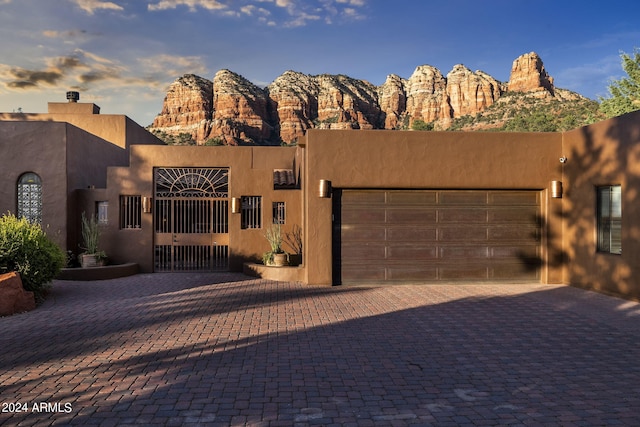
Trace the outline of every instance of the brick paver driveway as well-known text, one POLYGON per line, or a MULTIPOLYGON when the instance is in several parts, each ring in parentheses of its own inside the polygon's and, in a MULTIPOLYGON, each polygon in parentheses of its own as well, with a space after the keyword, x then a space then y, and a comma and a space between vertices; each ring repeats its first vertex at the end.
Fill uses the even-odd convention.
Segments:
POLYGON ((50 299, 36 311, 0 319, 0 425, 271 425, 585 425, 640 425, 640 307, 634 303, 567 287, 532 284, 474 284, 322 288, 252 279, 237 274, 152 274, 101 282, 56 282, 50 299))

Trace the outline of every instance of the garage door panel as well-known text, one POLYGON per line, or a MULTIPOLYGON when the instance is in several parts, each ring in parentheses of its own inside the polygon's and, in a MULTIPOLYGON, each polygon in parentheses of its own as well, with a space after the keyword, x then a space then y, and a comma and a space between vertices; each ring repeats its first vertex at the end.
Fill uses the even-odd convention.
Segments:
POLYGON ((482 206, 487 204, 487 193, 483 191, 444 191, 439 193, 438 201, 438 205, 450 205, 452 206, 461 205, 482 206))
POLYGON ((508 207, 496 208, 488 211, 488 221, 491 223, 516 224, 514 223, 528 224, 536 226, 539 226, 540 220, 540 214, 539 210, 536 206, 528 207, 521 207, 508 207))
POLYGON ((488 239, 492 241, 515 241, 524 242, 533 241, 535 242, 539 240, 539 229, 534 227, 527 226, 513 227, 503 227, 498 226, 488 228, 488 239))
POLYGON ((440 258, 444 259, 467 260, 473 259, 476 260, 485 260, 489 258, 489 248, 486 246, 446 246, 444 247, 440 247, 440 258))
POLYGON ((341 230, 343 238, 347 241, 353 242, 362 241, 384 241, 386 237, 386 229, 383 227, 377 227, 357 225, 343 225, 341 230))
POLYGON ((506 259, 525 260, 540 258, 539 247, 534 245, 528 246, 521 245, 523 246, 498 246, 489 248, 490 259, 506 259))
POLYGON ((454 265, 441 266, 439 269, 439 273, 438 278, 441 280, 484 280, 488 279, 488 267, 485 265, 465 264, 459 263, 454 265))
POLYGON ((438 228, 438 241, 447 241, 456 242, 460 241, 473 242, 482 242, 487 240, 487 230, 485 226, 481 227, 455 226, 457 227, 449 226, 438 228))
POLYGON ((343 245, 341 252, 342 256, 355 261, 363 261, 371 263, 377 260, 384 260, 385 258, 386 251, 384 243, 380 244, 374 244, 373 243, 364 245, 358 244, 351 244, 343 245))
POLYGON ((422 264, 412 264, 391 266, 387 268, 385 280, 390 281, 401 282, 414 281, 422 281, 427 280, 434 281, 438 279, 438 268, 432 265, 422 264))
POLYGON ((432 209, 417 207, 410 209, 386 209, 386 222, 396 224, 400 223, 409 224, 423 224, 436 221, 437 216, 436 209, 432 209))
POLYGON ((503 264, 496 266, 490 268, 488 278, 494 280, 539 280, 539 263, 531 263, 527 264, 517 263, 511 263, 509 264, 503 264))
POLYGON ((354 206, 350 209, 342 212, 342 224, 384 224, 385 222, 386 214, 384 209, 375 209, 364 206, 354 206))
POLYGON ((386 203, 390 205, 428 205, 435 206, 437 203, 437 191, 423 191, 418 194, 418 193, 411 194, 406 191, 394 191, 392 190, 387 192, 386 203))
POLYGON ((436 247, 432 246, 403 245, 401 246, 387 246, 386 260, 392 260, 411 261, 411 262, 423 260, 434 260, 438 258, 438 252, 436 247))
POLYGON ((386 268, 380 265, 376 266, 372 266, 359 264, 343 265, 342 276, 343 283, 359 283, 363 282, 368 283, 377 283, 385 281, 386 277, 386 268))
POLYGON ((539 206, 539 192, 527 191, 502 191, 498 192, 494 191, 490 191, 488 195, 488 200, 490 205, 515 206, 520 206, 524 205, 535 206, 539 206))
POLYGON ((508 190, 341 190, 334 206, 339 209, 337 233, 338 280, 345 283, 381 282, 394 283, 428 281, 479 280, 539 280, 541 265, 541 244, 540 191, 508 190))
POLYGON ((460 208, 456 209, 438 209, 438 223, 487 223, 487 215, 488 211, 486 209, 468 208, 460 208))
POLYGON ((385 192, 377 191, 351 191, 347 193, 345 191, 342 201, 343 205, 354 205, 363 204, 368 206, 375 205, 383 205, 385 202, 387 196, 386 196, 385 192))
POLYGON ((403 227, 389 228, 387 231, 387 240, 393 242, 401 241, 406 242, 435 242, 437 238, 436 228, 420 226, 422 227, 403 227))

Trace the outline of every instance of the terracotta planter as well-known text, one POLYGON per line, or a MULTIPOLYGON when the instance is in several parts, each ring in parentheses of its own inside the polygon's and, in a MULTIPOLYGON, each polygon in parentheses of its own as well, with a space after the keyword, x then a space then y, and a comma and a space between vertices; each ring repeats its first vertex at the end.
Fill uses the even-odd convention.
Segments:
POLYGON ((80 259, 82 268, 87 268, 103 266, 105 265, 105 260, 96 254, 81 254, 80 259))
POLYGON ((288 254, 284 253, 273 254, 273 265, 277 267, 280 267, 288 265, 288 254))

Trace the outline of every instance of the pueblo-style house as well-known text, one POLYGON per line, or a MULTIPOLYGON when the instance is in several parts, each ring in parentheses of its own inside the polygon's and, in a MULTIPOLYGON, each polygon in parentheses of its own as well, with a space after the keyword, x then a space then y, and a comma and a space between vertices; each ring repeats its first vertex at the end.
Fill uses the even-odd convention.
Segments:
POLYGON ((640 111, 563 133, 516 133, 310 130, 297 147, 229 146, 168 146, 124 115, 102 115, 94 103, 49 103, 48 114, 0 113, 0 157, 2 161, 0 211, 18 214, 42 225, 61 247, 74 253, 81 252, 81 213, 96 215, 102 231, 100 244, 113 265, 135 263, 141 272, 241 271, 312 284, 430 283, 459 281, 536 282, 573 285, 637 299, 640 295, 640 111), (259 266, 262 253, 270 249, 264 233, 271 224, 280 224, 285 234, 300 230, 302 251, 298 266, 279 268, 259 266))

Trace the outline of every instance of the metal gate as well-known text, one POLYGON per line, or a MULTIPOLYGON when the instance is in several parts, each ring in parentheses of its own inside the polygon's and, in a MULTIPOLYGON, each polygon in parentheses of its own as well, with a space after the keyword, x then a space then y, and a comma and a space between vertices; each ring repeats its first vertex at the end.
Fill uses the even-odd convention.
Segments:
POLYGON ((155 272, 175 271, 228 271, 229 249, 228 220, 228 168, 154 168, 155 193, 154 219, 155 235, 154 256, 155 272))

